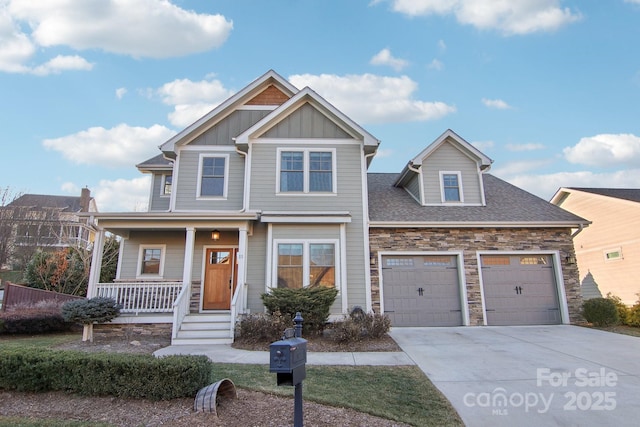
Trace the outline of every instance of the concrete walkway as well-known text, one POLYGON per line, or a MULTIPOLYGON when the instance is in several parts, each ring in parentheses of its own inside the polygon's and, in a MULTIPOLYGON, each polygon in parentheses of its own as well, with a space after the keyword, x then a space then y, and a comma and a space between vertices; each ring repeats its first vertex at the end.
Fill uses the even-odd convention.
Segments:
POLYGON ((635 426, 640 425, 640 338, 567 325, 550 326, 423 328, 395 328, 389 333, 453 405, 467 426, 635 426))
MULTIPOLYGON (((307 359, 307 365, 340 365, 363 366, 381 366, 414 365, 413 360, 403 352, 308 352, 307 359)), ((212 362, 225 363, 254 364, 269 364, 269 351, 251 351, 232 348, 230 345, 181 345, 179 346, 171 346, 157 350, 153 355, 160 356, 183 354, 196 355, 206 355, 212 362)))

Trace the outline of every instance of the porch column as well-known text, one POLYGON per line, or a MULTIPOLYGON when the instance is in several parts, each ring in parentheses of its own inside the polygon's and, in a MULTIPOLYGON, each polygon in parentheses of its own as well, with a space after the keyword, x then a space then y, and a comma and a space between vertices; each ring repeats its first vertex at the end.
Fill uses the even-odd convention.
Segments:
POLYGON ((88 282, 87 297, 92 298, 96 296, 97 290, 97 283, 99 282, 105 239, 105 231, 101 228, 96 234, 95 233, 90 271, 88 282))
POLYGON ((237 286, 241 287, 241 294, 240 307, 238 307, 238 313, 245 313, 247 304, 247 298, 245 285, 247 266, 246 260, 247 240, 248 233, 246 225, 239 228, 238 251, 238 269, 237 286))
POLYGON ((195 238, 195 227, 186 227, 186 237, 184 258, 183 277, 182 276, 183 285, 191 285, 192 272, 193 266, 193 261, 195 238))

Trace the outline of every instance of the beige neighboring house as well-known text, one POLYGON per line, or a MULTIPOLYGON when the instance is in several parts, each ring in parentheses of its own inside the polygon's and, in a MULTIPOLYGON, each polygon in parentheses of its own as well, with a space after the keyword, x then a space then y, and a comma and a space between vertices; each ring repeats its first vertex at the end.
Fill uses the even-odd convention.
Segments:
POLYGON ((94 238, 94 231, 88 224, 88 218, 79 216, 79 213, 97 212, 96 203, 88 188, 82 188, 80 196, 67 196, 32 194, 24 194, 3 208, 2 236, 8 240, 8 262, 20 266, 27 262, 36 250, 40 249, 48 251, 53 251, 72 246, 89 248, 94 238))
POLYGON ((601 294, 605 297, 609 292, 621 298, 625 304, 632 305, 637 301, 640 290, 640 224, 640 189, 586 188, 565 187, 558 190, 551 200, 553 204, 591 221, 591 225, 578 233, 574 238, 574 242, 581 283, 585 284, 590 275, 597 285, 601 294))

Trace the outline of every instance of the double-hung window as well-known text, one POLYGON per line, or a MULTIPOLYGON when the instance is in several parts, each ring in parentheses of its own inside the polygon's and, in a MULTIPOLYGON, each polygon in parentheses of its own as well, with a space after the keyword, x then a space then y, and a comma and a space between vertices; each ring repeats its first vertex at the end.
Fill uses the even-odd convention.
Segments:
POLYGON ((301 193, 305 194, 314 193, 335 193, 335 150, 297 149, 282 149, 278 151, 279 172, 278 170, 278 193, 301 193))
POLYGON ((172 175, 168 174, 164 174, 166 175, 162 175, 161 191, 161 195, 164 196, 169 196, 171 195, 172 185, 172 175))
POLYGON ((155 277, 161 277, 163 274, 164 265, 165 245, 142 245, 140 247, 137 271, 137 277, 146 277, 150 276, 155 277))
POLYGON ((443 203, 452 202, 463 202, 463 193, 462 189, 461 176, 460 172, 450 172, 440 171, 441 194, 441 198, 443 203))
POLYGON ((197 196, 203 198, 226 198, 227 192, 228 160, 228 155, 206 155, 204 154, 200 156, 197 196))
POLYGON ((319 287, 336 287, 336 252, 337 242, 333 241, 294 242, 284 241, 276 243, 277 259, 276 267, 277 287, 285 288, 319 287))

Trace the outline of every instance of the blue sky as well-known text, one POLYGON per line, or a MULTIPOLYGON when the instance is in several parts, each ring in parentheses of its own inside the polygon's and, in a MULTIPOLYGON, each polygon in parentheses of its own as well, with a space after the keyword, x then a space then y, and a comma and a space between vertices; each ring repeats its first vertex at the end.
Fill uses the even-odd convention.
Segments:
POLYGON ((0 139, 3 147, 0 186, 16 192, 47 194, 79 194, 82 187, 90 187, 101 211, 145 210, 150 180, 134 166, 159 153, 157 146, 271 68, 300 88, 308 85, 383 142, 369 171, 398 173, 407 162, 449 127, 494 160, 493 174, 548 200, 560 186, 640 187, 640 0, 529 0, 507 1, 481 0, 273 0, 175 1, 147 0, 0 0, 0 139))

